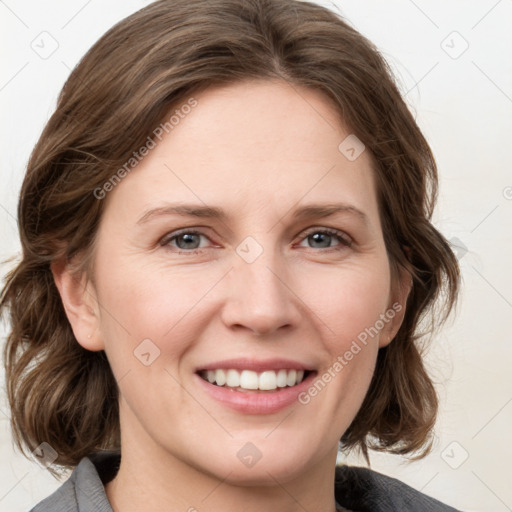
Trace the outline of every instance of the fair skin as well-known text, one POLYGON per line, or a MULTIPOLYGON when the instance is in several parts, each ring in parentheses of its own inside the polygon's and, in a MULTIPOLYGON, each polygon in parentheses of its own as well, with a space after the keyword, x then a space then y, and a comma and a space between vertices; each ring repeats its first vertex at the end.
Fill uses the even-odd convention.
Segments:
POLYGON ((406 305, 408 276, 404 276, 394 292, 378 211, 376 189, 368 150, 351 162, 337 148, 351 132, 342 126, 330 102, 318 92, 278 82, 259 81, 213 88, 195 96, 198 104, 105 199, 107 203, 97 235, 92 279, 74 279, 66 266, 53 265, 54 276, 76 338, 87 350, 105 350, 119 387, 122 463, 116 478, 105 487, 114 511, 287 511, 305 510, 334 511, 334 473, 338 442, 361 406, 374 370, 378 349, 389 343, 401 324, 405 306, 306 404, 297 399, 298 390, 307 391, 348 349, 360 333, 373 325, 396 303, 406 305), (201 370, 227 367, 257 371, 287 369, 306 370, 303 383, 268 391, 235 389, 205 381, 201 370), (167 211, 147 212, 173 203, 222 208, 226 218, 185 216, 167 211), (344 209, 327 217, 294 218, 301 207, 343 203, 344 209), (160 350, 159 356, 146 366, 133 353, 145 339, 146 361, 160 350), (172 239, 181 228, 202 232, 172 239), (323 233, 324 229, 335 230, 339 236, 323 233), (258 257, 249 263, 245 254, 258 257))

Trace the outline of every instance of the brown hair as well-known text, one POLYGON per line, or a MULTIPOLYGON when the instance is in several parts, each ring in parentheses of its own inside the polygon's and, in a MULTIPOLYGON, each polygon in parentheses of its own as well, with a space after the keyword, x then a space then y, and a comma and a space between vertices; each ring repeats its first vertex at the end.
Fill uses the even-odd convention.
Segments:
POLYGON ((346 448, 360 447, 366 455, 369 448, 400 453, 427 452, 438 406, 435 389, 423 366, 419 327, 441 299, 439 314, 432 322, 440 326, 456 302, 460 276, 457 261, 446 240, 430 223, 437 192, 437 169, 431 150, 402 98, 387 64, 374 45, 333 12, 309 2, 282 0, 158 0, 112 27, 89 51, 72 72, 59 97, 58 104, 31 155, 21 191, 18 212, 23 259, 7 276, 0 303, 1 310, 9 309, 11 328, 4 351, 8 394, 14 435, 19 448, 32 450, 43 441, 58 449, 57 465, 73 467, 83 457, 99 449, 119 447, 118 389, 104 352, 90 352, 78 345, 66 316, 49 266, 54 261, 70 261, 74 256, 90 254, 104 204, 95 194, 145 142, 170 109, 207 87, 254 79, 276 79, 320 91, 332 100, 344 123, 366 146, 373 158, 378 187, 378 200, 386 245, 394 276, 400 267, 408 270, 414 279, 403 323, 392 343, 380 350, 374 377, 361 409, 341 440, 346 448))

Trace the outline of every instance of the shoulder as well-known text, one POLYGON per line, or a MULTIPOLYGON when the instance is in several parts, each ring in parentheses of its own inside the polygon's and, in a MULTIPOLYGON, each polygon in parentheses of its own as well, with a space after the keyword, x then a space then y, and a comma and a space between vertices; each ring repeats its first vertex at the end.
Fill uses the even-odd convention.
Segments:
POLYGON ((55 492, 35 506, 30 512, 113 512, 105 493, 104 483, 108 482, 115 474, 119 465, 120 456, 114 452, 94 454, 82 459, 69 478, 55 492))
POLYGON ((457 512, 457 510, 430 497, 395 479, 366 468, 342 465, 336 468, 336 499, 343 506, 355 512, 394 512, 398 511, 419 512, 457 512))
MULTIPOLYGON (((395 512, 399 511, 416 512, 457 512, 457 510, 430 497, 395 479, 366 468, 349 466, 336 467, 336 482, 335 495, 339 504, 355 512, 395 512)), ((117 452, 106 452, 92 455, 81 460, 68 480, 54 493, 34 507, 30 512, 112 512, 103 485, 114 477, 119 466, 120 456, 117 452)))

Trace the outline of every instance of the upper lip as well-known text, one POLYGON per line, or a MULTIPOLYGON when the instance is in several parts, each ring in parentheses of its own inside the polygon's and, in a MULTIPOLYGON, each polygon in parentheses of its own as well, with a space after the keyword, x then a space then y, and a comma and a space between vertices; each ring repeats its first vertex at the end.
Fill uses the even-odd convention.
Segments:
POLYGON ((290 359, 271 359, 259 360, 243 358, 237 358, 218 361, 204 365, 198 368, 198 371, 223 369, 250 370, 258 372, 269 370, 293 369, 297 370, 312 371, 315 369, 310 366, 290 359))

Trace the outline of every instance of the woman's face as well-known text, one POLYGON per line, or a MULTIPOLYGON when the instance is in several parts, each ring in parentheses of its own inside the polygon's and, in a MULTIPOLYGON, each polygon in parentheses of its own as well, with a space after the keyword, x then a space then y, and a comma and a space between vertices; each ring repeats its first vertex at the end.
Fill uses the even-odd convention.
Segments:
POLYGON ((331 104, 317 92, 278 82, 247 82, 196 94, 197 105, 181 119, 124 179, 107 196, 94 257, 94 280, 86 295, 96 322, 91 337, 76 336, 87 349, 105 349, 120 390, 120 409, 123 451, 131 458, 150 457, 157 461, 195 469, 222 479, 255 484, 271 480, 286 481, 309 468, 334 466, 338 440, 353 420, 369 387, 378 351, 398 329, 403 301, 392 293, 389 266, 378 211, 376 191, 369 153, 342 127, 331 104))

